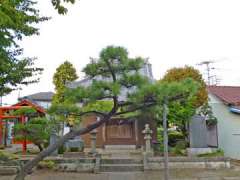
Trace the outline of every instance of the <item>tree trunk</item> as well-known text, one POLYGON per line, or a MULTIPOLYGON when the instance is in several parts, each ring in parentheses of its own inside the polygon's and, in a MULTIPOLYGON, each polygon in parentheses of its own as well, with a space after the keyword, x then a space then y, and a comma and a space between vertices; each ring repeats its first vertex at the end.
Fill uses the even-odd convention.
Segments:
POLYGON ((58 148, 61 146, 70 139, 75 137, 76 136, 88 133, 94 129, 95 129, 105 123, 110 119, 112 115, 110 114, 106 116, 101 120, 95 123, 90 125, 85 128, 80 128, 82 129, 72 131, 66 134, 62 137, 55 143, 49 146, 38 154, 35 158, 27 162, 20 171, 15 178, 15 180, 24 180, 25 177, 32 169, 34 167, 41 161, 46 157, 48 156, 58 148))

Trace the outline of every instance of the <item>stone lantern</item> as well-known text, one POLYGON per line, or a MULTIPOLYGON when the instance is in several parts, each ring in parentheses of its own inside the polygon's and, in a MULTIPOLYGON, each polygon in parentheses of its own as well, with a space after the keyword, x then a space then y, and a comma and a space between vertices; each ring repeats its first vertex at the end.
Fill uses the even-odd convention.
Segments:
POLYGON ((95 129, 90 132, 91 138, 91 149, 90 153, 92 154, 96 154, 97 153, 96 148, 96 143, 97 135, 98 131, 95 129))
POLYGON ((149 126, 149 124, 145 124, 145 129, 141 132, 144 134, 145 146, 145 150, 146 154, 152 154, 151 143, 151 138, 152 140, 151 134, 153 133, 149 126))

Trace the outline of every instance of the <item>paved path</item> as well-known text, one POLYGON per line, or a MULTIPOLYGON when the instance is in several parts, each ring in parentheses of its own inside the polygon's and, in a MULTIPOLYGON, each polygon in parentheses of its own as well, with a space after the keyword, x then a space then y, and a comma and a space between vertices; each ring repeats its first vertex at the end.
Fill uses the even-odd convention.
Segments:
MULTIPOLYGON (((51 172, 44 170, 46 171, 40 170, 42 171, 38 171, 31 175, 26 178, 26 180, 81 180, 79 179, 86 180, 163 180, 163 173, 162 171, 146 172, 134 172, 110 173, 90 174, 84 173, 86 174, 73 173, 51 172)), ((170 180, 240 180, 240 170, 233 169, 213 170, 207 170, 191 169, 187 170, 187 169, 182 170, 178 169, 180 170, 171 170, 170 173, 170 180)), ((15 177, 6 176, 2 176, 1 175, 0 180, 13 180, 14 178, 15 177)))

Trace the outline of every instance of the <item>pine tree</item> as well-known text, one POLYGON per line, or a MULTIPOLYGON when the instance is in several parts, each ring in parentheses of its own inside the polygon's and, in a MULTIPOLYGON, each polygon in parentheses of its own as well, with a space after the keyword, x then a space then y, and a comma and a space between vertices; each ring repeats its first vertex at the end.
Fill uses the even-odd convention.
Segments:
POLYGON ((43 159, 65 143, 68 140, 76 136, 88 133, 107 122, 112 118, 139 112, 148 108, 158 107, 161 108, 165 102, 169 102, 176 101, 183 98, 190 98, 196 91, 197 85, 194 81, 187 79, 181 82, 174 82, 170 83, 164 82, 160 83, 158 82, 154 83, 150 82, 147 78, 142 76, 139 71, 144 66, 144 59, 140 57, 133 58, 129 58, 127 50, 122 47, 109 46, 101 51, 98 59, 92 59, 90 63, 86 65, 83 71, 92 82, 88 87, 79 87, 75 89, 67 90, 65 94, 65 101, 60 105, 52 106, 56 113, 63 113, 71 116, 76 115, 79 117, 84 118, 84 116, 92 114, 99 117, 99 121, 89 125, 87 127, 75 128, 71 131, 59 139, 56 143, 51 145, 38 154, 33 160, 29 161, 25 164, 20 172, 16 177, 16 180, 23 180, 27 173, 43 159), (123 88, 127 88, 129 90, 125 101, 120 101, 119 97, 123 88), (103 101, 111 102, 106 107, 102 107, 96 104, 103 101), (75 106, 75 103, 78 103, 81 102, 82 106, 75 106))

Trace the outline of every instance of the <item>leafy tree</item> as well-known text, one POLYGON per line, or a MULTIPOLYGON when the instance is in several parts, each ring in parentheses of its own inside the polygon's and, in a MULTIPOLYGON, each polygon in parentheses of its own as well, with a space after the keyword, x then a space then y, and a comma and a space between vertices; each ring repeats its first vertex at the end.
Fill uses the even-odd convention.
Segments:
POLYGON ((67 9, 64 5, 64 3, 69 3, 74 4, 76 0, 51 0, 52 4, 56 10, 57 10, 59 14, 66 14, 68 10, 67 9))
POLYGON ((195 113, 196 112, 196 108, 192 105, 191 100, 191 99, 187 100, 177 102, 173 102, 169 104, 168 120, 169 124, 173 126, 177 126, 177 130, 181 132, 185 139, 186 140, 188 140, 188 126, 187 126, 189 122, 195 113))
POLYGON ((184 66, 186 67, 175 68, 169 69, 162 79, 160 80, 163 81, 169 82, 176 81, 180 81, 187 78, 191 78, 200 84, 200 86, 197 93, 195 98, 193 102, 193 104, 195 107, 199 107, 205 104, 208 100, 208 95, 205 82, 200 72, 196 69, 190 66, 184 66))
POLYGON ((197 108, 201 106, 208 101, 208 94, 206 89, 206 85, 199 71, 189 66, 184 66, 186 67, 177 68, 173 68, 167 71, 167 72, 161 80, 163 82, 170 82, 179 81, 183 80, 187 78, 191 78, 197 82, 198 82, 200 86, 196 94, 196 95, 189 99, 184 99, 180 101, 176 102, 173 102, 169 104, 169 109, 168 118, 170 125, 172 125, 177 126, 179 131, 183 134, 186 140, 188 139, 188 130, 187 126, 192 117, 195 113, 197 108))
POLYGON ((44 117, 36 117, 38 118, 33 118, 28 121, 27 123, 23 124, 20 123, 14 126, 15 139, 18 140, 25 140, 30 141, 38 147, 41 152, 44 148, 44 145, 48 143, 50 136, 51 131, 51 127, 49 124, 49 120, 44 117))
POLYGON ((111 118, 139 111, 148 108, 157 107, 160 109, 165 101, 169 102, 176 101, 183 98, 191 98, 196 91, 198 84, 189 79, 180 82, 176 82, 166 83, 168 82, 154 83, 150 82, 147 78, 142 76, 139 71, 144 66, 144 59, 139 57, 129 59, 127 50, 122 47, 109 46, 101 51, 98 59, 92 59, 90 63, 83 69, 87 77, 91 79, 92 83, 86 87, 80 87, 66 91, 64 104, 60 105, 60 109, 55 105, 55 111, 59 113, 64 113, 70 115, 76 115, 81 118, 83 118, 88 115, 95 115, 99 117, 99 121, 93 123, 85 127, 75 128, 71 131, 63 136, 54 144, 49 146, 37 155, 33 160, 29 161, 25 164, 20 172, 16 177, 16 180, 22 180, 35 165, 65 143, 68 140, 78 135, 82 135, 87 133, 109 121, 111 118), (111 101, 110 108, 100 108, 99 106, 91 105, 101 101, 111 101), (125 101, 120 101, 119 97, 124 88, 128 89, 128 93, 125 101), (74 106, 77 108, 73 108, 74 104, 81 102, 82 107, 74 106), (79 108, 77 113, 71 110, 75 110, 79 108), (62 108, 65 106, 70 108, 62 108))
POLYGON ((69 82, 76 80, 78 77, 76 71, 76 70, 73 66, 69 61, 65 61, 64 63, 59 66, 54 74, 53 78, 53 82, 55 86, 55 90, 56 92, 53 98, 53 103, 60 103, 64 102, 64 93, 66 88, 66 84, 69 82))
POLYGON ((199 110, 198 114, 203 117, 205 118, 206 122, 207 125, 209 126, 213 126, 217 124, 217 119, 214 115, 212 109, 212 107, 207 103, 205 103, 199 110))
POLYGON ((20 0, 16 1, 12 0, 1 0, 0 3, 0 96, 5 95, 16 89, 18 85, 26 85, 30 83, 38 82, 38 79, 31 79, 31 77, 35 75, 40 73, 44 69, 40 68, 33 67, 34 63, 34 58, 23 58, 23 49, 19 48, 18 42, 22 40, 26 36, 38 35, 39 33, 38 29, 34 25, 46 20, 48 20, 48 18, 40 16, 38 10, 34 8, 36 2, 29 0, 20 0))

